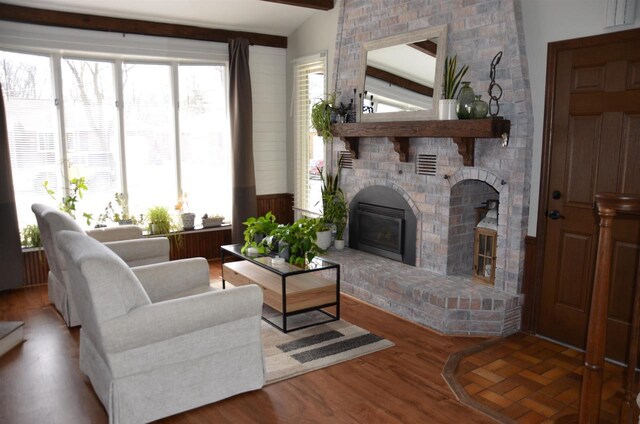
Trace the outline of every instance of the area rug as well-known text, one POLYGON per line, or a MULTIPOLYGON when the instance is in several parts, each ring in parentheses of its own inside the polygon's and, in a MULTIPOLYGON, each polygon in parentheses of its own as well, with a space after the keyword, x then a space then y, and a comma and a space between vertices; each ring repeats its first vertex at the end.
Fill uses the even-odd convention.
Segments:
POLYGON ((308 372, 333 365, 394 346, 392 342, 343 320, 342 320, 290 332, 286 334, 263 321, 262 326, 263 347, 265 356, 266 384, 270 384, 308 372))

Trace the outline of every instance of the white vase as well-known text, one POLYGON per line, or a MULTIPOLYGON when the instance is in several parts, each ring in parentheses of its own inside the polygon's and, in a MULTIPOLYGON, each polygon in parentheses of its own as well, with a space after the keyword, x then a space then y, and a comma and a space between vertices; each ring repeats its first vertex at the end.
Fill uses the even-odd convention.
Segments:
POLYGON ((457 104, 457 99, 440 99, 438 107, 439 107, 438 111, 438 115, 440 120, 457 120, 458 118, 456 110, 457 104))
POLYGON ((340 240, 336 239, 334 242, 334 246, 336 250, 340 250, 344 249, 345 245, 345 241, 344 240, 340 240))
POLYGON ((324 250, 328 249, 331 244, 331 232, 332 231, 328 230, 327 231, 323 231, 317 232, 317 237, 316 244, 320 249, 324 250))

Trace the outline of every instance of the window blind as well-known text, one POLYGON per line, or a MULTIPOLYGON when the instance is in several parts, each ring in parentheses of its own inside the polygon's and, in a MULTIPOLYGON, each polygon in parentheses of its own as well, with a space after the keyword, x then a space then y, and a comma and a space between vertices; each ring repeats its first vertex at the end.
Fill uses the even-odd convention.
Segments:
POLYGON ((309 211, 319 212, 321 204, 320 186, 321 182, 317 168, 324 168, 324 145, 322 140, 311 126, 311 108, 316 101, 322 98, 325 92, 325 84, 326 62, 324 57, 318 56, 297 62, 294 66, 294 84, 295 88, 294 101, 294 146, 295 168, 294 203, 296 208, 309 211))

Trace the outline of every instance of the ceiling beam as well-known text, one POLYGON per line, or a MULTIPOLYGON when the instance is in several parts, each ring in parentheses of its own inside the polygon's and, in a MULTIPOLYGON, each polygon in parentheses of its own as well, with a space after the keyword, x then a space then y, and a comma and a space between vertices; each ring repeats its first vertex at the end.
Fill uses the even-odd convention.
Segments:
POLYGON ((165 23, 111 17, 49 10, 0 3, 0 20, 60 27, 142 35, 167 37, 226 43, 231 39, 240 38, 247 38, 251 44, 279 48, 287 48, 287 37, 249 32, 235 31, 165 23))
POLYGON ((422 41, 409 44, 409 46, 414 48, 422 52, 435 58, 437 53, 437 44, 429 40, 426 40, 422 41))
POLYGON ((410 80, 384 70, 370 66, 366 66, 366 75, 381 80, 408 90, 417 93, 432 97, 433 97, 433 88, 427 86, 410 80))
POLYGON ((316 9, 326 11, 333 9, 334 5, 334 0, 262 0, 265 1, 275 3, 295 6, 316 9))

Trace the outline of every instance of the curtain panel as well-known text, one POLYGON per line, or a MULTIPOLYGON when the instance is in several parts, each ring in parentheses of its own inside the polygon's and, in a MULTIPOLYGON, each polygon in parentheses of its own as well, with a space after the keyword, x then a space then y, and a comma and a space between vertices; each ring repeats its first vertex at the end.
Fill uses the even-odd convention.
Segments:
POLYGON ((257 205, 253 150, 253 131, 252 100, 249 61, 249 43, 247 39, 241 38, 229 41, 229 92, 232 156, 232 243, 242 243, 244 239, 243 234, 245 227, 241 224, 250 217, 257 215, 257 205))
POLYGON ((0 291, 11 289, 21 286, 24 280, 23 269, 23 262, 19 230, 12 177, 7 124, 2 86, 0 84, 0 268, 2 275, 0 279, 0 291))

